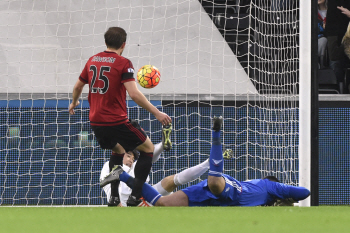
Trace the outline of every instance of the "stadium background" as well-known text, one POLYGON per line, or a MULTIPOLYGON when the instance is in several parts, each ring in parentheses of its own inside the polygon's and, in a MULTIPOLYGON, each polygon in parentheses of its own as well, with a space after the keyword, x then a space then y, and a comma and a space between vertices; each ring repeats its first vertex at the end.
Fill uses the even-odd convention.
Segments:
MULTIPOLYGON (((93 54, 104 49, 102 35, 107 25, 121 25, 129 31, 129 46, 125 56, 130 58, 136 67, 146 64, 163 64, 160 68, 164 78, 156 89, 143 91, 147 94, 164 95, 184 93, 189 94, 221 94, 223 98, 228 94, 257 94, 256 90, 239 61, 213 23, 198 1, 155 1, 148 5, 139 1, 84 1, 83 6, 78 2, 66 0, 54 1, 30 0, 26 1, 5 1, 1 3, 0 25, 4 33, 1 37, 0 58, 0 67, 6 74, 0 76, 0 147, 0 184, 1 204, 43 204, 52 205, 101 204, 105 203, 98 181, 100 170, 109 155, 97 147, 88 124, 88 106, 85 100, 76 116, 70 117, 67 111, 69 94, 87 58, 93 54), (177 73, 174 68, 185 64, 184 72, 177 73), (163 39, 167 41, 164 51, 159 51, 163 39), (64 95, 57 98, 46 97, 51 93, 64 95), (148 14, 156 4, 156 11, 148 14), (220 83, 216 77, 223 77, 220 83), (9 98, 13 93, 16 98, 9 98)), ((210 116, 222 114, 226 116, 239 115, 239 121, 225 120, 224 144, 235 146, 236 159, 226 161, 225 171, 240 180, 260 176, 259 171, 251 168, 246 175, 247 159, 243 156, 247 146, 252 155, 260 153, 253 144, 246 144, 247 130, 238 135, 228 133, 246 129, 246 120, 247 105, 238 108, 215 105, 194 107, 166 106, 160 101, 152 101, 157 106, 163 105, 163 110, 176 118, 174 125, 178 131, 173 133, 174 148, 153 166, 152 182, 156 182, 165 175, 169 175, 205 160, 209 156, 210 140, 210 116)), ((348 122, 350 107, 346 105, 347 97, 338 97, 333 103, 331 96, 325 96, 326 103, 320 109, 319 125, 320 204, 349 204, 350 167, 348 122), (344 105, 337 106, 341 101, 344 105)), ((144 120, 140 123, 154 142, 161 141, 160 125, 145 112, 136 110, 134 102, 128 101, 130 117, 144 120)), ((249 133, 250 140, 265 143, 258 135, 249 133)), ((281 151, 287 154, 297 154, 297 143, 291 151, 281 151)), ((264 109, 255 108, 248 111, 259 115, 264 109)), ((294 177, 287 178, 297 184, 297 172, 294 177)), ((259 157, 251 157, 255 164, 259 164, 259 157)), ((272 137, 268 144, 280 139, 272 137)), ((291 140, 299 141, 296 134, 291 140)), ((238 59, 246 59, 246 55, 238 59)))
MULTIPOLYGON (((0 167, 0 180, 2 197, 2 204, 42 204, 46 205, 105 204, 104 194, 99 187, 99 175, 101 167, 108 157, 97 145, 93 138, 88 121, 88 111, 84 111, 76 116, 69 118, 67 112, 68 100, 52 101, 1 101, 0 134, 5 136, 8 131, 8 125, 21 127, 20 135, 14 134, 12 138, 1 138, 0 167), (89 138, 78 139, 82 129, 87 132, 89 138)), ((350 113, 350 107, 344 102, 343 106, 334 107, 334 102, 326 101, 320 109, 319 138, 319 197, 321 205, 336 205, 349 204, 350 164, 349 152, 350 126, 348 120, 350 113)), ((236 109, 232 107, 175 107, 164 107, 163 111, 178 118, 174 124, 180 130, 172 135, 174 147, 170 152, 165 152, 159 161, 153 165, 152 183, 156 183, 165 176, 170 175, 203 161, 208 157, 210 148, 210 113, 225 116, 236 114, 244 116, 246 109, 242 108, 236 109), (185 112, 192 115, 187 122, 185 112)), ((225 171, 239 180, 244 180, 246 176, 243 170, 246 166, 246 161, 244 157, 246 134, 241 134, 237 137, 233 138, 226 134, 224 138, 224 144, 232 144, 235 139, 237 148, 229 147, 234 150, 236 159, 225 161, 225 171), (229 171, 234 165, 238 172, 229 171)), ((155 143, 161 141, 160 126, 154 121, 142 121, 141 125, 155 143), (149 133, 150 123, 155 131, 149 133)), ((235 122, 226 120, 224 130, 228 131, 246 127, 246 120, 235 122)), ((147 119, 149 115, 141 110, 141 115, 133 108, 135 104, 129 100, 129 113, 132 118, 147 119)), ((259 173, 251 168, 248 178, 259 177, 259 173)), ((253 153, 259 153, 251 143, 248 149, 253 153)), ((254 141, 259 141, 259 135, 253 134, 249 137, 255 137, 254 141)), ((88 108, 88 104, 86 100, 82 105, 83 110, 88 108)))

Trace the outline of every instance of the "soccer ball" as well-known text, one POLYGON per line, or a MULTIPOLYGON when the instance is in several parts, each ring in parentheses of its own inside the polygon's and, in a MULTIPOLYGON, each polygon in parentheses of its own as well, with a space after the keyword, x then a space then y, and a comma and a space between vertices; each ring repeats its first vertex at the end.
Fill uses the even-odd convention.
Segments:
POLYGON ((141 67, 138 72, 137 75, 137 79, 139 84, 144 88, 152 88, 156 86, 157 86, 160 81, 160 73, 158 69, 154 66, 150 65, 146 65, 142 67, 141 67))

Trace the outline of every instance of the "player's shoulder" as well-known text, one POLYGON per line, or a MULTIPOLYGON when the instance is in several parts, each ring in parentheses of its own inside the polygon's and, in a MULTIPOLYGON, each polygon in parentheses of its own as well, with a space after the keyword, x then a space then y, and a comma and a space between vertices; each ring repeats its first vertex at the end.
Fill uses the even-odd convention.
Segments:
POLYGON ((129 59, 122 56, 118 56, 120 57, 120 61, 121 61, 125 64, 132 68, 133 66, 132 61, 131 63, 131 59, 130 61, 129 59))
POLYGON ((131 62, 130 59, 129 59, 125 57, 120 55, 121 56, 118 55, 120 59, 124 61, 131 62))
POLYGON ((265 182, 269 180, 261 179, 249 179, 251 180, 246 180, 240 183, 249 184, 251 184, 256 185, 265 183, 267 183, 265 182))
POLYGON ((112 52, 110 56, 114 58, 112 59, 115 59, 113 63, 114 66, 122 67, 127 68, 132 68, 133 70, 133 65, 131 61, 127 58, 112 52))

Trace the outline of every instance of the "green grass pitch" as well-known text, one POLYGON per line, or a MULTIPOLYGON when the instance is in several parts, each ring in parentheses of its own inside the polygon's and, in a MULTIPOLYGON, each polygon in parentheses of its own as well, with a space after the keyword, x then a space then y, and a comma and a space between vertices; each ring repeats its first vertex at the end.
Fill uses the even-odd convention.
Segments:
POLYGON ((349 232, 350 226, 350 206, 323 206, 319 207, 198 207, 130 208, 80 207, 0 207, 0 233, 38 233, 42 232, 49 233, 81 233, 90 233, 97 232, 101 233, 114 232, 138 232, 142 233, 147 232, 175 232, 179 233, 186 232, 202 233, 206 232, 219 233, 237 232, 242 233, 260 233, 264 232, 275 233, 282 233, 295 232, 299 233, 322 232, 349 232))

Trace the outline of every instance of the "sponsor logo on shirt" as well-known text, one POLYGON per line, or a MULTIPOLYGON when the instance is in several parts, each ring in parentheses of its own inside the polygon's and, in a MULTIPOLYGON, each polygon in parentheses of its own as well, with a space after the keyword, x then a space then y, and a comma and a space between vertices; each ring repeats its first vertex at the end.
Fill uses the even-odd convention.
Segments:
POLYGON ((134 73, 134 69, 132 68, 128 68, 128 73, 134 73))

